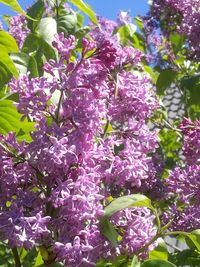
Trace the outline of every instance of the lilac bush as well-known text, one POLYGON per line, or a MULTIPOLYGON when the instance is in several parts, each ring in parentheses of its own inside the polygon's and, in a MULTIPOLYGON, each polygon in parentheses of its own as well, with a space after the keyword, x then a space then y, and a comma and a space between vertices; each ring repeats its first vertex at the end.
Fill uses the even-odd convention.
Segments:
POLYGON ((5 78, 0 80, 0 121, 4 122, 0 132, 0 240, 4 246, 12 250, 16 267, 27 266, 61 266, 75 267, 102 266, 134 266, 149 267, 159 263, 171 267, 175 266, 166 248, 160 248, 160 240, 168 235, 175 236, 179 235, 189 238, 193 245, 192 249, 200 249, 198 232, 192 232, 200 228, 199 211, 199 119, 195 123, 188 117, 171 126, 164 116, 163 107, 160 95, 156 95, 155 82, 158 88, 160 78, 156 72, 162 68, 161 60, 168 52, 168 62, 164 66, 164 72, 171 66, 176 70, 174 65, 178 57, 165 29, 162 36, 158 36, 159 16, 165 15, 166 20, 174 18, 170 30, 187 36, 187 44, 196 50, 196 41, 193 37, 199 6, 196 1, 192 3, 166 0, 163 7, 160 1, 153 1, 151 17, 135 20, 139 26, 143 23, 142 33, 135 32, 135 27, 128 12, 120 12, 116 22, 107 20, 101 16, 97 17, 90 7, 70 1, 88 15, 91 21, 88 27, 84 26, 81 15, 73 11, 69 4, 39 0, 25 13, 10 18, 8 33, 1 31, 13 43, 8 46, 4 56, 9 64, 10 69, 2 62, 5 78), (174 152, 179 161, 170 166, 169 159, 175 160, 174 152), (179 147, 173 139, 179 136, 179 147), (34 253, 31 263, 28 257, 34 253))
MULTIPOLYGON (((32 142, 28 143, 24 142, 18 144, 15 133, 10 133, 7 137, 1 136, 1 187, 4 193, 1 198, 2 209, 0 214, 1 226, 0 235, 2 240, 8 240, 10 247, 23 247, 30 250, 33 246, 43 246, 55 256, 46 261, 64 261, 66 266, 92 266, 103 257, 113 258, 113 253, 117 254, 127 252, 131 255, 139 249, 156 234, 154 223, 154 218, 150 211, 140 208, 134 216, 127 210, 127 220, 122 226, 128 229, 118 247, 114 248, 102 234, 100 230, 99 221, 104 212, 104 208, 107 203, 107 197, 120 195, 123 191, 128 194, 138 191, 144 181, 154 179, 154 167, 149 153, 154 152, 158 146, 157 131, 150 131, 145 121, 159 105, 151 88, 150 80, 143 71, 130 71, 135 66, 142 70, 141 61, 143 56, 140 51, 130 47, 122 47, 116 37, 104 29, 106 21, 99 20, 103 23, 102 28, 93 26, 90 36, 82 38, 82 49, 76 57, 72 58, 72 53, 76 47, 76 38, 71 35, 65 38, 63 33, 56 34, 52 44, 58 52, 59 58, 56 62, 53 58, 44 64, 44 76, 30 79, 27 75, 21 75, 18 80, 14 79, 9 83, 11 92, 19 94, 19 101, 17 107, 23 118, 30 117, 35 123, 35 131, 31 133, 32 142), (55 93, 57 100, 53 103, 52 98, 55 93), (140 227, 144 228, 138 237, 138 232, 140 227)), ((9 33, 13 34, 21 47, 28 30, 22 26, 19 33, 15 31, 16 21, 24 22, 22 16, 12 19, 9 33)))

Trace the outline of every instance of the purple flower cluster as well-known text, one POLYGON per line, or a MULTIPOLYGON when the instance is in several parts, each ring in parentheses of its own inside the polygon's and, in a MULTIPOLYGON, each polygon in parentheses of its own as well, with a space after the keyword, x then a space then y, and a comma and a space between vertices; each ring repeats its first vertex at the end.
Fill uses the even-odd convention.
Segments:
POLYGON ((184 168, 180 168, 180 167, 175 168, 166 181, 168 186, 167 187, 169 194, 177 195, 181 203, 189 205, 191 202, 196 204, 199 205, 200 199, 199 190, 200 178, 199 180, 200 174, 200 167, 197 165, 189 165, 184 168))
POLYGON ((9 21, 9 32, 15 39, 20 49, 21 48, 22 48, 24 41, 27 35, 30 31, 27 26, 27 22, 26 21, 25 16, 21 15, 18 15, 11 17, 9 21))
MULTIPOLYGON (((165 24, 165 31, 170 33, 171 31, 176 30, 181 34, 187 36, 190 44, 190 48, 197 56, 200 52, 199 48, 200 34, 200 30, 199 26, 200 22, 200 2, 197 0, 154 0, 152 4, 151 14, 155 19, 159 21, 161 19, 165 24)), ((152 16, 151 19, 152 22, 152 16)))
POLYGON ((200 212, 199 208, 200 200, 200 166, 198 165, 200 154, 199 144, 200 132, 199 121, 193 122, 186 118, 184 118, 180 126, 180 128, 182 131, 184 139, 183 144, 183 154, 185 157, 186 162, 186 166, 180 167, 176 167, 170 174, 168 179, 166 179, 166 190, 168 194, 168 198, 173 200, 173 205, 169 210, 164 217, 164 221, 167 222, 167 220, 173 219, 173 222, 171 226, 172 230, 183 230, 187 231, 196 229, 200 227, 200 212))
POLYGON ((182 122, 180 129, 181 129, 184 136, 184 141, 183 152, 188 164, 195 164, 199 162, 200 156, 200 121, 198 120, 194 122, 193 122, 189 119, 185 118, 182 122))
MULTIPOLYGON (((112 220, 113 224, 117 226, 120 230, 122 234, 122 239, 119 246, 119 254, 123 254, 127 252, 131 255, 135 253, 143 246, 148 242, 156 235, 157 231, 156 227, 154 226, 154 222, 155 216, 151 214, 150 210, 146 208, 130 208, 119 212, 113 216, 112 220)), ((156 245, 156 241, 150 245, 149 250, 153 249, 156 245)), ((145 253, 141 256, 145 257, 145 253)))
MULTIPOLYGON (((155 168, 150 154, 155 152, 158 145, 157 131, 148 129, 146 122, 158 105, 153 92, 150 89, 150 82, 143 72, 132 71, 133 66, 139 67, 142 56, 140 52, 132 48, 122 47, 115 36, 105 34, 104 27, 107 27, 105 21, 101 28, 94 28, 89 38, 82 38, 82 50, 75 59, 73 52, 76 48, 76 41, 73 35, 66 39, 62 33, 56 35, 53 45, 57 50, 59 55, 59 61, 51 60, 45 64, 44 69, 45 73, 44 77, 30 79, 23 75, 17 80, 10 82, 11 91, 19 93, 18 111, 35 122, 35 131, 31 133, 32 142, 17 143, 15 134, 10 133, 7 137, 0 136, 0 207, 0 239, 9 241, 10 245, 29 249, 35 246, 43 246, 51 256, 47 261, 63 261, 68 267, 81 266, 92 266, 102 257, 113 257, 113 251, 131 254, 135 252, 147 243, 156 233, 154 222, 154 217, 148 209, 144 208, 127 209, 118 213, 111 220, 116 226, 124 229, 124 233, 118 247, 114 249, 108 240, 103 236, 98 222, 104 213, 104 208, 107 202, 107 197, 117 197, 123 194, 128 194, 138 192, 144 183, 152 185, 152 181, 157 182, 155 168)), ((21 35, 18 41, 21 46, 25 35, 21 35)), ((20 16, 20 26, 24 22, 20 16)), ((120 20, 128 20, 125 16, 120 20)))
POLYGON ((170 225, 167 230, 176 231, 181 231, 190 232, 194 230, 199 229, 200 225, 200 212, 199 205, 190 205, 181 207, 176 204, 169 207, 168 211, 164 213, 163 218, 162 216, 163 223, 167 224, 170 223, 170 225))

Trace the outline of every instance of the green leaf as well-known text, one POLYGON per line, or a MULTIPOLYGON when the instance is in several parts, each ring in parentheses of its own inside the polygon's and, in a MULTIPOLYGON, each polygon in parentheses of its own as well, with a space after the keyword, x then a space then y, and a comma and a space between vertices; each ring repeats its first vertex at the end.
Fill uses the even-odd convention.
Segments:
POLYGON ((30 132, 32 132, 36 129, 33 128, 34 124, 35 123, 26 122, 28 123, 24 123, 23 128, 24 129, 20 128, 20 129, 17 133, 16 137, 18 141, 22 141, 24 140, 29 143, 32 141, 32 136, 31 138, 30 132))
POLYGON ((144 262, 141 266, 142 267, 175 267, 177 266, 172 263, 168 261, 156 259, 154 260, 148 260, 144 262))
POLYGON ((38 253, 35 264, 33 267, 37 267, 43 265, 44 262, 40 253, 39 251, 38 253))
POLYGON ((84 26, 84 16, 82 14, 78 13, 76 14, 77 16, 77 24, 78 28, 83 28, 84 26))
POLYGON ((67 11, 64 7, 60 7, 59 10, 58 15, 56 19, 57 23, 57 30, 60 34, 62 31, 65 35, 66 36, 70 34, 74 34, 76 30, 77 24, 77 16, 75 12, 73 11, 67 11))
POLYGON ((113 129, 111 124, 110 123, 108 119, 105 125, 103 125, 102 129, 103 127, 103 131, 102 138, 106 135, 110 133, 112 133, 113 129))
POLYGON ((84 13, 89 17, 94 24, 98 25, 98 21, 96 17, 95 12, 93 10, 88 4, 81 0, 69 0, 69 1, 84 13))
POLYGON ((27 17, 31 19, 33 19, 27 15, 26 15, 25 11, 24 11, 16 0, 0 0, 0 3, 2 3, 9 6, 10 7, 16 12, 22 14, 27 17))
POLYGON ((4 21, 7 25, 9 28, 10 26, 10 20, 11 16, 9 15, 4 15, 2 16, 4 21))
POLYGON ((11 249, 4 243, 0 242, 0 266, 3 267, 10 267, 15 266, 13 255, 11 249))
POLYGON ((19 74, 13 62, 5 50, 1 49, 0 52, 0 63, 5 66, 6 69, 16 78, 18 78, 19 74))
POLYGON ((146 207, 152 209, 154 209, 151 204, 151 200, 145 196, 141 194, 131 194, 133 195, 123 196, 118 198, 114 200, 105 208, 105 212, 104 217, 108 218, 110 217, 117 212, 124 209, 135 206, 136 207, 146 207))
POLYGON ((157 259, 168 260, 168 252, 167 247, 163 239, 162 238, 158 238, 157 240, 158 244, 155 249, 149 252, 149 259, 157 259))
POLYGON ((15 65, 19 72, 23 74, 27 74, 27 72, 30 72, 30 77, 36 77, 40 74, 38 74, 37 64, 35 58, 24 53, 14 53, 10 55, 15 65))
POLYGON ((2 99, 3 100, 12 100, 14 102, 19 103, 19 94, 17 93, 8 93, 4 95, 2 99))
POLYGON ((38 25, 36 30, 41 38, 49 44, 52 45, 52 41, 54 40, 54 36, 57 32, 57 24, 55 19, 50 17, 46 17, 46 18, 41 19, 38 25))
POLYGON ((46 42, 45 41, 41 41, 41 50, 43 53, 46 59, 46 60, 53 59, 56 61, 57 59, 57 54, 55 53, 57 53, 55 49, 50 45, 46 42))
POLYGON ((53 47, 44 40, 43 41, 42 37, 34 33, 32 33, 28 35, 24 42, 22 52, 29 54, 31 53, 35 60, 36 60, 37 66, 38 71, 40 75, 43 75, 43 65, 45 62, 45 57, 46 59, 47 60, 52 59, 57 60, 56 52, 55 51, 53 47))
POLYGON ((142 51, 143 53, 145 50, 145 40, 144 38, 140 33, 136 32, 135 33, 132 37, 130 41, 131 41, 133 46, 138 49, 142 51))
POLYGON ((147 72, 150 76, 153 82, 156 83, 157 77, 157 72, 156 74, 155 70, 153 70, 150 66, 146 65, 144 65, 144 68, 143 66, 145 72, 147 72))
POLYGON ((29 251, 26 251, 23 247, 22 255, 20 252, 20 257, 22 264, 23 267, 30 267, 30 262, 32 265, 33 266, 36 260, 37 254, 38 254, 35 248, 29 251))
POLYGON ((115 229, 113 225, 108 221, 110 220, 105 219, 100 222, 100 224, 101 230, 103 235, 111 242, 114 247, 116 247, 118 243, 118 238, 119 234, 118 233, 115 229))
POLYGON ((160 144, 161 147, 165 157, 165 163, 166 167, 170 169, 174 167, 180 159, 180 155, 179 150, 181 149, 182 145, 180 138, 177 133, 176 131, 169 129, 169 130, 165 128, 159 132, 160 144))
POLYGON ((8 33, 2 30, 0 30, 0 49, 4 49, 6 52, 11 53, 18 52, 19 50, 18 46, 15 39, 8 33))
POLYGON ((135 16, 134 20, 140 31, 144 30, 143 29, 143 22, 142 17, 138 17, 140 16, 136 17, 135 16))
POLYGON ((35 21, 28 19, 26 20, 28 20, 27 25, 29 29, 33 32, 34 32, 40 21, 42 17, 45 10, 44 2, 43 0, 39 0, 36 2, 29 8, 28 9, 27 15, 35 19, 35 21))
POLYGON ((187 104, 191 105, 196 104, 196 105, 200 105, 200 76, 198 75, 191 77, 184 77, 181 81, 181 87, 184 92, 185 88, 189 93, 189 97, 188 102, 187 104))
POLYGON ((194 232, 196 231, 194 231, 190 233, 184 233, 183 235, 187 236, 193 243, 198 250, 199 252, 200 250, 200 235, 198 231, 194 232))
POLYGON ((147 207, 153 210, 154 210, 153 206, 151 204, 151 200, 145 196, 140 194, 133 194, 135 195, 131 195, 120 197, 112 201, 105 209, 105 213, 100 222, 101 229, 104 236, 108 238, 108 240, 114 245, 112 246, 117 246, 118 241, 120 236, 108 219, 110 217, 117 212, 124 209, 135 206, 140 207, 147 207))
POLYGON ((105 260, 100 260, 102 261, 97 262, 95 266, 96 267, 106 267, 107 265, 105 260))
MULTIPOLYGON (((26 121, 28 120, 21 121, 21 119, 22 115, 19 113, 11 100, 0 100, 0 134, 6 134, 10 132, 14 132, 17 133, 22 129, 25 135, 29 136, 30 131, 34 131, 34 123, 30 122, 26 121)), ((21 141, 24 138, 20 138, 21 141)))
POLYGON ((174 82, 177 75, 177 74, 174 70, 170 69, 165 69, 167 70, 162 70, 159 76, 156 84, 157 90, 158 95, 163 95, 166 89, 170 87, 170 85, 174 82))
POLYGON ((136 26, 133 24, 126 24, 128 25, 124 25, 118 28, 117 33, 119 34, 120 38, 120 40, 123 46, 127 45, 129 41, 133 42, 133 37, 136 30, 136 26))
POLYGON ((29 76, 32 77, 38 77, 39 75, 37 64, 36 60, 33 56, 29 56, 29 59, 27 63, 27 72, 30 72, 29 76))
POLYGON ((140 267, 140 262, 138 260, 137 256, 134 256, 132 262, 131 261, 131 266, 129 267, 140 267))
POLYGON ((12 75, 16 78, 18 78, 19 74, 13 62, 7 52, 3 49, 1 49, 0 52, 0 89, 1 91, 4 87, 6 83, 8 83, 12 76, 12 75))
POLYGON ((107 266, 118 267, 127 267, 129 266, 128 261, 127 255, 122 255, 124 254, 117 256, 114 260, 114 262, 113 260, 111 265, 111 263, 107 263, 106 267, 107 266))
POLYGON ((8 83, 12 76, 11 72, 9 71, 5 65, 0 62, 0 92, 2 92, 2 90, 4 87, 6 83, 8 83))
POLYGON ((183 267, 181 266, 186 266, 195 267, 200 266, 200 253, 192 249, 188 249, 178 252, 176 252, 170 255, 170 261, 177 265, 178 266, 183 267))
POLYGON ((45 0, 48 4, 51 8, 52 6, 52 9, 56 12, 58 11, 56 10, 60 8, 60 6, 61 6, 67 1, 65 0, 45 0))
POLYGON ((171 235, 178 235, 183 236, 190 239, 190 240, 198 250, 199 252, 200 250, 200 232, 199 232, 200 230, 198 230, 191 232, 191 233, 179 231, 172 232, 171 235))
POLYGON ((181 48, 185 40, 185 37, 184 36, 177 33, 178 32, 175 32, 171 33, 169 38, 170 40, 175 54, 177 54, 181 48))
POLYGON ((27 54, 34 53, 38 48, 39 47, 42 45, 42 38, 40 37, 35 33, 30 33, 26 38, 23 45, 22 50, 22 52, 27 53, 27 54))

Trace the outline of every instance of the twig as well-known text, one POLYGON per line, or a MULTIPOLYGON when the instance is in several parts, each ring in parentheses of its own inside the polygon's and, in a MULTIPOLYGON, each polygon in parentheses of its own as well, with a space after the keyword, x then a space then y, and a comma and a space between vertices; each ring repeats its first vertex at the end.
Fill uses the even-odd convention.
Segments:
POLYGON ((62 89, 60 96, 58 104, 58 107, 56 111, 56 121, 58 125, 59 122, 59 116, 61 105, 64 92, 62 89))
POLYGON ((143 252, 153 243, 160 237, 162 236, 162 233, 158 232, 153 238, 142 247, 134 254, 137 255, 138 255, 143 252))
POLYGON ((15 262, 15 267, 21 267, 21 264, 17 249, 18 248, 12 248, 12 250, 15 262))

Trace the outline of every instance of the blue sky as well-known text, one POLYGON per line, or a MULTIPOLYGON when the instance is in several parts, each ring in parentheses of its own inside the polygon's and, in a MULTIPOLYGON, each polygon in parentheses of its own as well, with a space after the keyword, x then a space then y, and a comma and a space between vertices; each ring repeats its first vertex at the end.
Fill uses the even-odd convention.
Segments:
MULTIPOLYGON (((86 2, 92 6, 96 13, 110 19, 115 19, 119 10, 128 11, 130 11, 131 15, 134 17, 140 14, 142 15, 146 13, 148 9, 148 7, 147 0, 85 0, 86 2)), ((9 15, 14 14, 14 13, 10 11, 10 9, 1 4, 0 5, 0 15, 4 14, 8 14, 9 15)), ((18 0, 21 6, 25 9, 26 7, 31 5, 34 1, 32 0, 31 1, 27 0, 18 0)))
POLYGON ((130 11, 132 16, 134 17, 140 14, 144 14, 147 12, 148 8, 147 0, 87 0, 87 3, 91 5, 98 15, 102 15, 106 17, 106 18, 115 19, 120 9, 121 10, 126 11, 130 11))

